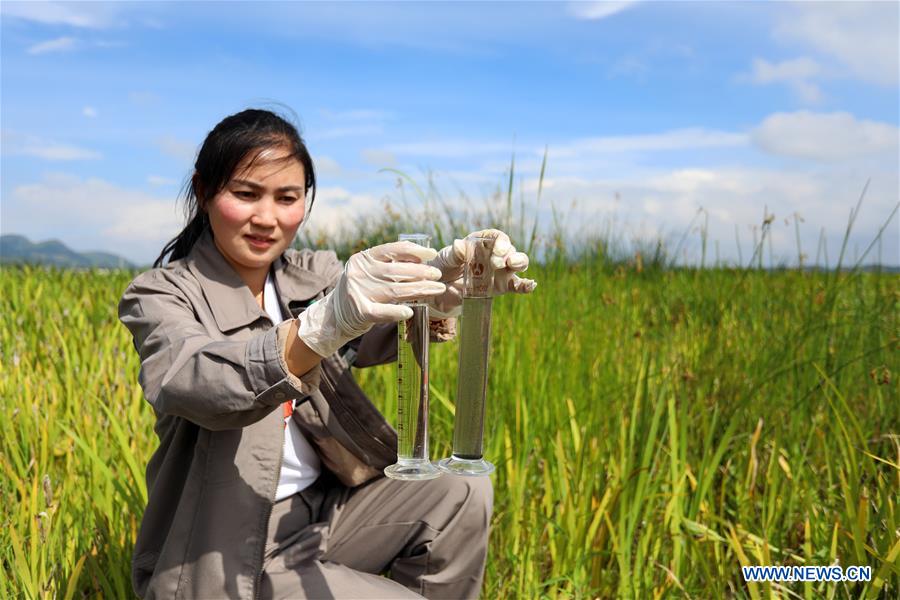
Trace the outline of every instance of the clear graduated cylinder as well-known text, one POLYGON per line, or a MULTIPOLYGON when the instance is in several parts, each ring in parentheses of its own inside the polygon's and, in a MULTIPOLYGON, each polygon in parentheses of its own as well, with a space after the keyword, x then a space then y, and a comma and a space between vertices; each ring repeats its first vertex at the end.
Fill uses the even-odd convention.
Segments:
MULTIPOLYGON (((428 448, 429 359, 429 333, 428 306, 423 302, 406 303, 413 311, 413 317, 398 324, 398 358, 397 363, 398 405, 397 431, 398 435, 398 462, 384 469, 386 477, 403 480, 419 480, 436 478, 442 473, 430 462, 428 448)), ((430 248, 430 237, 423 234, 400 234, 399 241, 406 240, 430 248)))
POLYGON ((457 387, 452 456, 439 461, 438 466, 444 471, 458 475, 483 476, 490 474, 495 466, 483 458, 483 441, 491 331, 493 272, 490 261, 493 250, 494 238, 468 236, 465 241, 466 249, 466 260, 464 276, 463 307, 461 321, 457 387))
POLYGON ((409 304, 413 311, 413 318, 398 323, 398 358, 397 362, 398 394, 398 456, 402 458, 427 458, 428 453, 427 440, 427 402, 422 401, 428 397, 428 351, 423 351, 428 345, 428 315, 427 306, 420 304, 409 304))

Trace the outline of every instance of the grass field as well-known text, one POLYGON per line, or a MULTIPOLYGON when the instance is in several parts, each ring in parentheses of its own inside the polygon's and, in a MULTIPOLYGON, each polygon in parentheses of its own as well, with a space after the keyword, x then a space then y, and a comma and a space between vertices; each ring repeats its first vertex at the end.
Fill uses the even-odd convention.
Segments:
MULTIPOLYGON (((540 285, 533 297, 496 300, 485 453, 497 466, 494 482, 496 498, 484 597, 900 598, 900 339, 900 276, 874 273, 818 273, 644 268, 594 257, 529 269, 540 285), (740 565, 871 565, 871 583, 744 584, 740 565)), ((0 288, 0 461, 2 502, 0 597, 130 597, 130 553, 146 497, 142 471, 155 445, 152 414, 137 383, 139 363, 126 331, 117 321, 115 304, 134 272, 94 273, 3 267, 0 288)), ((432 459, 446 455, 451 440, 456 344, 450 343, 432 347, 432 459)), ((359 380, 391 420, 394 416, 394 371, 390 366, 358 371, 359 380)))

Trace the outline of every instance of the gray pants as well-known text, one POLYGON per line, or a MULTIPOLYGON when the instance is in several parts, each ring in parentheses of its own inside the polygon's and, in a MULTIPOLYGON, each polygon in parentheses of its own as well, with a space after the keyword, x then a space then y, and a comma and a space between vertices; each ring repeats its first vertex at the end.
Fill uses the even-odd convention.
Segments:
POLYGON ((484 569, 493 496, 489 477, 472 478, 447 475, 423 482, 403 482, 380 478, 356 488, 346 488, 326 472, 313 486, 275 504, 270 521, 260 596, 264 599, 285 598, 339 599, 346 598, 390 599, 397 598, 478 598, 484 569))

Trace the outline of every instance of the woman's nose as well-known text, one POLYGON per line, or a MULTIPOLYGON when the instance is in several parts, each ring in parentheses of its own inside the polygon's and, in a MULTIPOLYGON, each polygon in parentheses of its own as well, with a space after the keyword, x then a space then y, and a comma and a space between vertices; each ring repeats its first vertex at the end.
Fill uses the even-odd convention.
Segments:
POLYGON ((251 223, 261 227, 274 227, 277 222, 275 215, 273 200, 267 197, 263 197, 259 202, 255 203, 255 209, 253 214, 251 217, 251 223))

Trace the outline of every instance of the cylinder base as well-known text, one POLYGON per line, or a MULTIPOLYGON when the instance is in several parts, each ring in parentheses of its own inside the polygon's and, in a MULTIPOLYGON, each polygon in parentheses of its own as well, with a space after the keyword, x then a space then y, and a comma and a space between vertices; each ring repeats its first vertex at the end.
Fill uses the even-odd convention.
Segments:
POLYGON ((493 464, 487 461, 482 458, 473 460, 461 458, 454 455, 450 457, 440 460, 437 464, 439 469, 444 472, 456 475, 465 476, 486 476, 493 472, 495 468, 493 464))
POLYGON ((444 473, 437 468, 427 459, 398 459, 398 462, 385 468, 384 473, 389 478, 397 480, 429 480, 440 476, 444 473))

